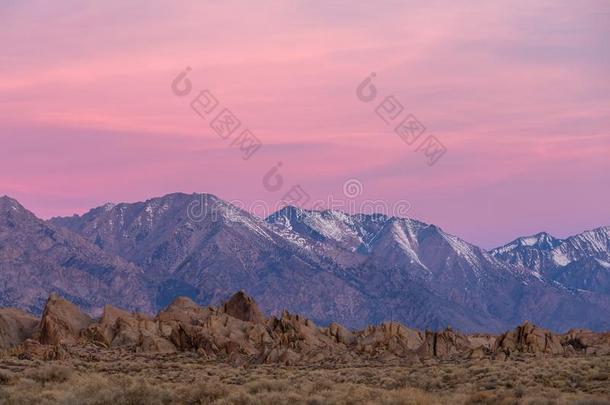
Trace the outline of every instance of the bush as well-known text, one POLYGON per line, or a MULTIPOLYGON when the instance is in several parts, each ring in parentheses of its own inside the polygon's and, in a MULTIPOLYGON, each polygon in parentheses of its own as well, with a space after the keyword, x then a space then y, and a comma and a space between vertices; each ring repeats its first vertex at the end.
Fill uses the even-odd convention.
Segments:
POLYGON ((69 379, 73 373, 72 369, 67 367, 55 364, 49 364, 35 369, 27 370, 26 377, 30 378, 36 381, 41 383, 56 382, 63 382, 69 379))
POLYGON ((12 373, 9 372, 4 370, 0 370, 0 384, 9 384, 13 376, 12 373))
POLYGON ((208 404, 218 400, 227 396, 230 390, 224 385, 219 383, 215 384, 204 383, 191 386, 189 386, 183 390, 183 396, 182 400, 187 403, 200 404, 208 404))
POLYGON ((160 405, 179 402, 174 400, 172 393, 160 386, 141 379, 135 379, 131 377, 106 377, 94 374, 83 378, 75 389, 67 393, 67 395, 60 403, 69 405, 160 405))
POLYGON ((289 390, 289 385, 286 381, 282 380, 259 379, 250 383, 248 383, 246 387, 248 392, 251 394, 255 394, 263 392, 281 392, 289 390))

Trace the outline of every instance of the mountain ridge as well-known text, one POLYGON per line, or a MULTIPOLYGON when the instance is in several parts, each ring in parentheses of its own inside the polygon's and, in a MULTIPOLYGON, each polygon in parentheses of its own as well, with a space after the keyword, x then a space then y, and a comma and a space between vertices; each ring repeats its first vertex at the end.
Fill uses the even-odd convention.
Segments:
POLYGON ((78 235, 39 219, 15 200, 8 197, 1 197, 0 202, 0 284, 1 288, 0 305, 14 304, 23 309, 36 311, 40 309, 49 293, 56 291, 74 300, 84 307, 93 311, 100 308, 100 295, 104 294, 127 307, 139 306, 149 311, 153 308, 145 304, 148 300, 145 288, 138 279, 143 270, 119 257, 108 253, 91 244, 78 235), (132 297, 126 300, 121 295, 128 292, 132 297))
POLYGON ((566 288, 573 289, 600 289, 605 293, 609 292, 610 272, 606 271, 610 266, 610 226, 602 226, 562 239, 548 237, 543 244, 522 242, 530 240, 536 236, 519 238, 508 244, 489 251, 493 256, 512 264, 525 267, 538 277, 554 281, 566 288), (589 272, 596 271, 598 275, 595 286, 593 281, 583 284, 578 283, 578 268, 589 268, 589 272))
MULTIPOLYGON (((46 223, 78 235, 107 253, 120 257, 143 271, 139 277, 143 294, 148 294, 153 311, 165 306, 176 296, 186 295, 200 304, 218 304, 234 291, 246 288, 254 295, 266 314, 277 314, 284 308, 307 315, 320 324, 337 321, 355 327, 394 318, 414 327, 443 328, 450 324, 465 330, 503 331, 528 319, 555 330, 568 326, 598 329, 610 328, 610 319, 603 315, 610 306, 606 287, 591 290, 566 287, 560 280, 575 278, 578 271, 570 268, 551 282, 525 266, 466 242, 434 225, 408 218, 391 217, 380 214, 349 214, 338 211, 313 211, 288 206, 264 218, 256 217, 210 194, 173 193, 138 203, 105 204, 79 216, 53 218, 46 223), (192 220, 187 213, 192 201, 199 201, 214 210, 215 216, 192 220)), ((603 264, 592 260, 589 280, 581 277, 583 286, 590 285, 605 274, 603 264)))

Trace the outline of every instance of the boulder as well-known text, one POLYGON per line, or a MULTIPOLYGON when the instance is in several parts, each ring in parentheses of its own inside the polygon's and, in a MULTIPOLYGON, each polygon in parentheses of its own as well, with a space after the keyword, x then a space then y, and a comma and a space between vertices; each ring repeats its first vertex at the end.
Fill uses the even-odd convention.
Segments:
POLYGON ((561 341, 560 336, 553 333, 545 329, 540 328, 526 321, 512 331, 507 332, 498 337, 492 349, 493 353, 502 352, 509 356, 514 352, 537 354, 551 354, 556 355, 565 353, 561 341))
POLYGON ((458 332, 453 331, 450 327, 440 332, 425 331, 425 341, 418 350, 418 353, 423 356, 428 357, 451 358, 463 354, 470 354, 473 348, 471 343, 467 336, 458 332))
POLYGON ((408 328, 401 324, 396 322, 388 322, 375 326, 369 326, 360 332, 356 332, 356 342, 357 350, 367 353, 376 354, 386 351, 389 351, 395 355, 404 356, 420 347, 424 341, 424 335, 419 331, 408 328))
POLYGON ((34 332, 35 328, 38 323, 38 319, 32 315, 18 309, 12 308, 0 308, 0 350, 4 350, 19 344, 32 336, 34 332))
POLYGON ((264 316, 253 299, 242 291, 239 291, 230 298, 223 306, 223 312, 233 317, 243 321, 263 324, 265 320, 264 316))
POLYGON ((567 351, 568 350, 573 353, 590 354, 605 355, 610 354, 610 332, 598 333, 583 329, 573 329, 561 336, 561 343, 567 351))
POLYGON ((99 322, 89 326, 81 335, 94 343, 99 344, 111 348, 124 348, 134 351, 157 352, 174 352, 178 349, 167 339, 171 333, 171 326, 169 331, 161 327, 161 322, 139 313, 131 313, 109 305, 107 305, 99 322))
POLYGON ((337 342, 345 345, 349 345, 353 344, 356 340, 354 334, 341 325, 336 323, 331 323, 327 329, 328 336, 332 337, 337 342))
POLYGON ((81 331, 89 326, 93 321, 89 316, 83 313, 73 304, 61 298, 55 294, 51 294, 46 304, 39 326, 38 340, 43 344, 55 345, 64 343, 67 344, 75 344, 81 331))
POLYGON ((11 349, 11 353, 21 359, 28 360, 42 360, 46 361, 55 360, 64 360, 70 357, 68 349, 63 345, 42 345, 39 341, 31 339, 26 339, 23 343, 11 349))
POLYGON ((155 319, 165 322, 179 322, 187 324, 200 324, 210 317, 211 314, 216 312, 216 309, 211 307, 207 308, 201 307, 188 297, 178 297, 166 308, 160 312, 155 319))

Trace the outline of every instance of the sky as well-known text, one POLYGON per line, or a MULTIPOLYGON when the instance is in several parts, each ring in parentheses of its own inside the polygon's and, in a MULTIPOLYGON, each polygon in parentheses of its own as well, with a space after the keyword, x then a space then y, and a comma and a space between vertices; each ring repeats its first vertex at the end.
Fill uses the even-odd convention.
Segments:
POLYGON ((319 200, 347 200, 357 205, 372 200, 385 202, 388 207, 408 201, 408 216, 430 223, 488 249, 520 236, 546 231, 560 238, 610 223, 610 1, 453 1, 299 1, 35 1, 0 0, 0 195, 9 195, 42 218, 80 213, 105 203, 140 201, 173 192, 206 192, 227 200, 240 200, 246 208, 261 201, 274 205, 296 184, 310 196, 306 208, 319 200), (386 123, 376 111, 391 96, 404 107, 396 119, 412 114, 426 129, 417 141, 409 145, 394 132, 397 120, 386 123), (225 107, 242 123, 226 140, 210 124, 225 107), (190 105, 206 89, 219 103, 209 115, 199 116, 190 105), (262 144, 247 160, 237 141, 247 128, 262 144), (421 143, 434 138, 447 150, 432 166, 421 143), (357 96, 358 86, 374 72, 375 99, 367 102, 357 96), (283 186, 273 191, 263 180, 278 163, 283 186), (185 89, 185 81, 175 79, 188 67, 189 93, 177 96, 175 89, 185 89), (357 184, 356 192, 346 196, 345 184, 357 184))

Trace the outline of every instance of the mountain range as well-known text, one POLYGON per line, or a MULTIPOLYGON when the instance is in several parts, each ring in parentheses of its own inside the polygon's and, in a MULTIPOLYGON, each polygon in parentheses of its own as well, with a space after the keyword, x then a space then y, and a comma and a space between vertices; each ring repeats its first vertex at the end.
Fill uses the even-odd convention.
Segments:
POLYGON ((338 211, 312 211, 288 206, 262 219, 209 194, 172 194, 136 203, 106 204, 81 215, 41 220, 8 196, 0 198, 0 306, 14 306, 39 314, 49 293, 59 293, 95 316, 100 314, 105 303, 151 314, 166 306, 178 296, 188 296, 200 305, 217 305, 239 289, 249 292, 267 315, 280 315, 284 309, 305 315, 321 325, 336 321, 352 328, 394 319, 414 328, 442 329, 449 325, 464 331, 496 332, 509 329, 527 320, 559 332, 571 328, 610 329, 610 227, 603 227, 561 240, 544 233, 521 238, 489 252, 447 233, 439 227, 412 219, 375 214, 348 214, 338 211), (196 220, 187 214, 193 201, 200 201, 210 214, 196 220))

